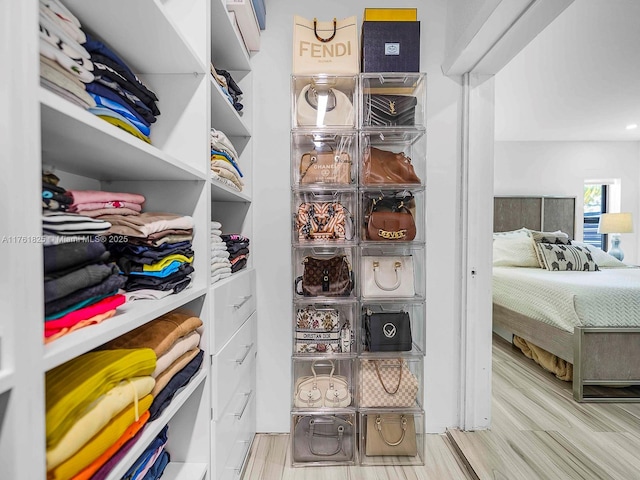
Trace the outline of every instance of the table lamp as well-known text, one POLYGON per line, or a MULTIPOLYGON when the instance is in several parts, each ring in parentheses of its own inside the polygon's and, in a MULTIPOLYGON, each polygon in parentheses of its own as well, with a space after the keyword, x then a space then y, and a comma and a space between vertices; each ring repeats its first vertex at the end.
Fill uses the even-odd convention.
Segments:
POLYGON ((633 227, 631 213, 606 213, 601 215, 598 227, 598 233, 603 234, 612 234, 612 247, 608 252, 609 254, 622 261, 624 257, 624 254, 620 248, 620 233, 633 233, 633 227))

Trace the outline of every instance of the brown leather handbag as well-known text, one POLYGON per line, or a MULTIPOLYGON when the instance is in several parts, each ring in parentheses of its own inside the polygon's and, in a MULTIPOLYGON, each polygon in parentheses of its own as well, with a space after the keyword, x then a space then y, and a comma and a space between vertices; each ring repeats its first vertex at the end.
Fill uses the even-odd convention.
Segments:
POLYGON ((420 180, 415 172, 410 158, 403 153, 395 153, 383 150, 373 147, 369 147, 364 151, 363 166, 363 184, 420 184, 420 180))
POLYGON ((317 183, 351 184, 351 160, 350 155, 346 152, 338 152, 332 151, 320 152, 313 150, 302 155, 300 165, 300 183, 304 184, 317 183))
POLYGON ((415 239, 416 233, 416 226, 413 214, 410 209, 410 205, 414 204, 413 195, 409 195, 400 198, 392 197, 382 197, 372 200, 370 210, 366 218, 366 224, 365 235, 368 240, 381 241, 411 241, 415 239))
POLYGON ((299 295, 310 296, 349 296, 353 287, 351 267, 347 258, 344 254, 328 258, 318 258, 309 256, 305 257, 303 262, 304 266, 303 275, 296 279, 296 293, 299 295), (301 290, 297 289, 300 285, 301 290))

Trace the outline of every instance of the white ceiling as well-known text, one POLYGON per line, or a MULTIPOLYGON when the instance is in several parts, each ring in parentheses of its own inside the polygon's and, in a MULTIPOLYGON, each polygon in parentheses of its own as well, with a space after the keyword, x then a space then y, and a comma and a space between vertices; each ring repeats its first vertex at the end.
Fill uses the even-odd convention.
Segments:
POLYGON ((640 0, 576 0, 507 65, 496 76, 496 141, 600 141, 615 140, 640 141, 640 6, 640 0), (636 130, 626 130, 625 126, 632 123, 639 125, 636 130))

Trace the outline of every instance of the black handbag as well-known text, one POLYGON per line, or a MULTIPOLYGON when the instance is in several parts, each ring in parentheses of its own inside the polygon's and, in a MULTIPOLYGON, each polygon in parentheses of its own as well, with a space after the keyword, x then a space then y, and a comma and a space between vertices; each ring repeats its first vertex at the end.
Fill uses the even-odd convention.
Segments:
POLYGON ((417 98, 412 96, 373 94, 365 97, 365 125, 374 126, 411 126, 415 125, 415 113, 417 102, 417 98))
POLYGON ((410 317, 407 312, 390 312, 374 313, 370 311, 366 311, 364 318, 365 332, 365 345, 368 351, 374 352, 397 351, 410 351, 412 348, 412 338, 410 317))
POLYGON ((296 417, 293 436, 293 462, 316 462, 329 461, 336 462, 341 461, 345 462, 352 461, 354 456, 353 447, 353 438, 354 432, 352 423, 339 416, 326 415, 322 416, 302 416, 296 417))

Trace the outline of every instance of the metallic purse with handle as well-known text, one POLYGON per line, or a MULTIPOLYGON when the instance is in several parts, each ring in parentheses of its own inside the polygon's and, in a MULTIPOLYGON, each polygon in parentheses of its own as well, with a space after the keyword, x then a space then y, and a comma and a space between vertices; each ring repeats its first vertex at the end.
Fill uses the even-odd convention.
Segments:
POLYGON ((365 455, 370 456, 386 455, 395 456, 417 456, 417 441, 415 424, 413 415, 409 414, 401 414, 391 413, 389 414, 371 414, 367 415, 367 423, 365 455))
POLYGON ((340 462, 348 462, 353 461, 354 457, 353 441, 354 429, 352 422, 340 416, 334 415, 308 415, 295 417, 292 445, 293 462, 321 462, 325 461, 340 462))
POLYGON ((333 361, 329 360, 325 361, 314 361, 311 367, 312 375, 298 378, 296 381, 294 401, 294 406, 298 408, 340 408, 349 406, 352 401, 349 385, 346 377, 338 375, 334 375, 335 365, 333 361), (318 374, 315 367, 325 366, 330 367, 330 374, 318 374))

